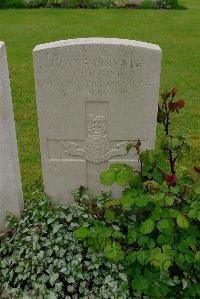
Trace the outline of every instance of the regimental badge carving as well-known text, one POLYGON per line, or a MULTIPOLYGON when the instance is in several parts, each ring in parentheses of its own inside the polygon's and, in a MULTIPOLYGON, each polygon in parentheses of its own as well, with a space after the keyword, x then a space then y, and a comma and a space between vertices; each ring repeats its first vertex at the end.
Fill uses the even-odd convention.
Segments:
POLYGON ((106 117, 103 115, 96 115, 90 114, 88 118, 87 131, 88 137, 86 140, 86 145, 83 149, 77 143, 69 141, 61 141, 62 146, 63 146, 66 153, 72 156, 79 156, 85 159, 90 162, 96 163, 100 163, 104 162, 108 160, 114 156, 119 156, 127 154, 126 148, 128 141, 118 143, 114 148, 111 148, 109 139, 108 138, 108 125, 106 117))

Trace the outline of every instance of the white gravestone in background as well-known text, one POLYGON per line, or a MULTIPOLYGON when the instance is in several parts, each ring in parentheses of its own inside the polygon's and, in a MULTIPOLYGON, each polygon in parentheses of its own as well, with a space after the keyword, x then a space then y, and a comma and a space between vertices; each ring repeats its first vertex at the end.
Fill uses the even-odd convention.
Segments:
MULTIPOLYGON (((72 199, 71 190, 81 185, 89 187, 90 193, 94 196, 107 189, 100 184, 99 175, 110 164, 116 162, 122 162, 137 166, 137 156, 132 152, 126 155, 126 146, 130 141, 140 139, 142 143, 142 148, 153 148, 155 142, 157 107, 159 91, 161 52, 159 46, 136 41, 108 38, 86 38, 54 42, 36 46, 33 52, 36 90, 40 135, 43 176, 46 194, 57 204, 69 203, 72 199)), ((113 192, 115 196, 120 196, 119 190, 114 188, 113 192)))
POLYGON ((9 212, 19 217, 23 208, 23 197, 22 193, 20 172, 19 165, 17 145, 16 138, 14 118, 13 111, 11 94, 9 76, 6 51, 5 44, 2 42, 0 42, 0 232, 3 232, 5 223, 5 218, 7 213, 9 212))

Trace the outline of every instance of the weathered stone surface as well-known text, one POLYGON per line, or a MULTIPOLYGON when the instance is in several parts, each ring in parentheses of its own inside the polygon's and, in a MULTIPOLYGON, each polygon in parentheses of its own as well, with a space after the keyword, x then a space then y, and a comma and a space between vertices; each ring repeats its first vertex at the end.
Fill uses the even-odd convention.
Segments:
MULTIPOLYGON (((161 53, 159 46, 136 41, 107 38, 87 38, 62 41, 36 46, 33 53, 34 59, 35 79, 40 135, 43 174, 44 184, 46 193, 55 204, 66 203, 72 201, 71 190, 81 185, 88 186, 92 195, 97 195, 102 190, 107 190, 100 185, 99 176, 100 172, 113 162, 125 162, 137 166, 137 156, 132 153, 126 154, 126 145, 132 140, 141 139, 143 148, 153 148, 155 141, 157 108, 159 89, 161 53)), ((119 190, 115 187, 113 191, 116 197, 120 195, 119 190)))
POLYGON ((16 216, 20 216, 23 208, 23 199, 19 166, 18 153, 16 139, 15 127, 13 111, 11 94, 7 60, 5 44, 2 42, 0 42, 0 232, 3 232, 4 228, 5 221, 5 217, 8 212, 15 214, 16 216))

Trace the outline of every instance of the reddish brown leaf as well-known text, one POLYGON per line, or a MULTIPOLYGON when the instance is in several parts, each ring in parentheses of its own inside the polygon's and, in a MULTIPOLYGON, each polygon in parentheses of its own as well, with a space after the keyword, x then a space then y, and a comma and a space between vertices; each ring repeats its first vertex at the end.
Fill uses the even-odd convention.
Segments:
POLYGON ((174 111, 176 110, 178 106, 177 102, 172 103, 174 102, 169 102, 168 106, 169 110, 173 112, 174 111))
POLYGON ((178 108, 180 109, 184 107, 185 105, 185 101, 183 99, 179 99, 181 100, 178 100, 177 105, 178 103, 178 108))
POLYGON ((167 181, 168 186, 175 186, 176 184, 177 178, 175 174, 171 173, 165 176, 166 183, 167 181))
POLYGON ((198 175, 200 175, 200 167, 196 167, 195 165, 194 170, 198 175))

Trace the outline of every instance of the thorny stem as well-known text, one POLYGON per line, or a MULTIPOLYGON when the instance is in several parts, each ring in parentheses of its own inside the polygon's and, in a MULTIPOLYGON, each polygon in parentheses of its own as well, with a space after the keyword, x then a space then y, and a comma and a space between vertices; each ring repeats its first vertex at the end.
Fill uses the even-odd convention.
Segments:
MULTIPOLYGON (((169 132, 170 118, 170 111, 167 107, 167 102, 168 101, 164 100, 164 106, 165 110, 166 118, 164 125, 165 128, 164 128, 166 136, 169 136, 169 132)), ((169 160, 170 164, 171 173, 175 174, 176 173, 175 168, 175 163, 176 159, 173 159, 172 149, 168 149, 169 156, 169 160)), ((170 136, 171 138, 172 140, 172 136, 170 136)))

